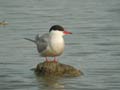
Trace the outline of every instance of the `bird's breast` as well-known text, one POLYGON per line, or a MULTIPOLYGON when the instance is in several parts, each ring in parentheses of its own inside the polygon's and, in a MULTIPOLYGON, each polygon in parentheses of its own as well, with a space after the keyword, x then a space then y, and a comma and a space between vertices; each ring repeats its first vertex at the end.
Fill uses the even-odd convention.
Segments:
POLYGON ((50 42, 50 47, 52 51, 58 55, 62 54, 64 50, 64 41, 63 37, 54 36, 49 39, 51 39, 50 42))

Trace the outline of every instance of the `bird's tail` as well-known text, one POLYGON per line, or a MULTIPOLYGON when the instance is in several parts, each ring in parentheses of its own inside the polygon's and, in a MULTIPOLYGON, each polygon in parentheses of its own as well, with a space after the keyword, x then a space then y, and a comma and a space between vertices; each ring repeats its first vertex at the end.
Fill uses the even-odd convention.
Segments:
POLYGON ((24 38, 24 39, 35 43, 36 45, 36 40, 28 39, 30 38, 24 38))

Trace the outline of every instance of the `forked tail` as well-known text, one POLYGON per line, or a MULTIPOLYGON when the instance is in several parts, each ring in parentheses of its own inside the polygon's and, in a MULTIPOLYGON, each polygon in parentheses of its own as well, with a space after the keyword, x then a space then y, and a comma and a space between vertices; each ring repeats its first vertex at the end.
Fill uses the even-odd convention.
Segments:
POLYGON ((36 41, 28 38, 24 38, 24 39, 35 43, 36 45, 36 41))

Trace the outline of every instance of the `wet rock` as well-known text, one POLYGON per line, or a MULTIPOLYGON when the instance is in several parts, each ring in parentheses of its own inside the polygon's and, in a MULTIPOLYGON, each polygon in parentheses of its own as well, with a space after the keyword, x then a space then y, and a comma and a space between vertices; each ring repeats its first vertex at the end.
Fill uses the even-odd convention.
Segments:
POLYGON ((80 70, 77 69, 72 66, 64 64, 57 62, 50 61, 52 62, 47 62, 39 63, 36 68, 35 71, 35 72, 37 75, 48 76, 71 76, 69 77, 74 76, 72 77, 76 76, 79 76, 83 74, 80 70))
POLYGON ((8 25, 8 21, 7 23, 4 19, 1 23, 0 21, 0 26, 3 26, 8 25))

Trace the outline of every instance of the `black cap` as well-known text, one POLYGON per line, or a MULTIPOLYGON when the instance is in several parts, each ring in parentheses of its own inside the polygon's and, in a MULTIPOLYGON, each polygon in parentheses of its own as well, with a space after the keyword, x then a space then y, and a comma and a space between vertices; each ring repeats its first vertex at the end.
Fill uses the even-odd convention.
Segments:
POLYGON ((62 26, 58 25, 54 25, 50 28, 49 32, 51 32, 53 30, 64 31, 64 28, 62 26))

